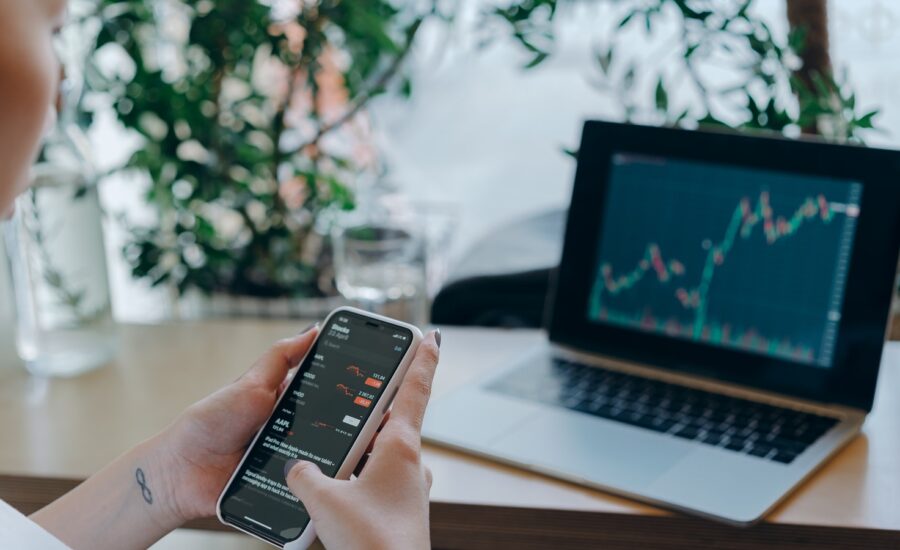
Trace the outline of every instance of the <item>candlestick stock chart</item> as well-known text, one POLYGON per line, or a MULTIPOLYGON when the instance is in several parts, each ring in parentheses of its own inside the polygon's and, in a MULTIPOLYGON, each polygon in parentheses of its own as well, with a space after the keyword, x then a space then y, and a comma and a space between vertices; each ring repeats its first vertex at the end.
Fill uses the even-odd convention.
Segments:
POLYGON ((820 366, 830 366, 835 343, 862 188, 858 183, 790 174, 619 154, 615 158, 609 179, 596 271, 588 305, 588 317, 593 321, 820 366))

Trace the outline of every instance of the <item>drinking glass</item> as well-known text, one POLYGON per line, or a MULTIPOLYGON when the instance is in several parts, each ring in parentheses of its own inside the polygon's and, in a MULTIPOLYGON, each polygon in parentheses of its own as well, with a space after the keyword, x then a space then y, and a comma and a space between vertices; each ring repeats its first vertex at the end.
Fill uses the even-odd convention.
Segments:
POLYGON ((335 277, 338 290, 346 298, 369 310, 423 326, 428 320, 428 295, 426 285, 426 240, 421 230, 413 224, 387 220, 350 222, 338 225, 333 234, 335 277))

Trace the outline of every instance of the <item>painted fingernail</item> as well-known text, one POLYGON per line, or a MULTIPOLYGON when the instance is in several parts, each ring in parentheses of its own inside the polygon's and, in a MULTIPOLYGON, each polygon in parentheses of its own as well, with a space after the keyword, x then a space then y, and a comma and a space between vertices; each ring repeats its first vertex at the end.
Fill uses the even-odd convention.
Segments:
POLYGON ((440 329, 436 329, 434 332, 434 338, 437 345, 440 349, 441 343, 441 333, 440 329))
POLYGON ((290 471, 294 466, 300 462, 300 460, 295 458, 296 459, 291 459, 287 460, 284 466, 284 474, 285 478, 287 478, 290 471))

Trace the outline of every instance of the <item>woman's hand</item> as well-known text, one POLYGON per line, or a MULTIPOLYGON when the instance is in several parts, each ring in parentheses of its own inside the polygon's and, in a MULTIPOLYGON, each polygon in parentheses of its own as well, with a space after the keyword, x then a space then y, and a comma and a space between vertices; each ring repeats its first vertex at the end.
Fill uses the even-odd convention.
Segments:
POLYGON ((279 342, 264 355, 239 379, 189 408, 166 430, 131 449, 64 496, 34 514, 31 518, 73 549, 88 548, 92 550, 146 548, 171 531, 193 518, 213 516, 218 497, 243 454, 249 442, 271 413, 289 370, 298 364, 316 338, 317 330, 312 329, 296 337, 279 342))
POLYGON ((313 462, 297 461, 288 464, 287 483, 293 493, 302 501, 314 523, 317 534, 326 547, 346 549, 421 549, 430 547, 429 526, 429 493, 431 485, 431 473, 421 462, 421 428, 439 355, 439 334, 433 331, 420 345, 396 397, 390 418, 384 425, 364 462, 365 466, 357 478, 347 481, 326 477, 313 462))
MULTIPOLYGON (((168 429, 131 449, 64 496, 34 514, 31 518, 72 548, 110 549, 145 548, 190 519, 214 516, 217 499, 245 451, 246 446, 271 413, 286 381, 288 371, 298 364, 316 338, 318 329, 311 329, 301 335, 277 343, 239 379, 187 409, 168 429)), ((360 477, 353 481, 334 481, 306 463, 293 469, 287 483, 303 499, 323 541, 334 548, 428 547, 428 495, 431 474, 422 466, 419 456, 419 432, 438 355, 434 332, 422 343, 396 398, 393 413, 376 442, 360 477)))
POLYGON ((184 521, 195 518, 214 516, 217 499, 244 453, 249 442, 271 414, 277 399, 284 387, 289 370, 296 367, 318 335, 318 327, 313 327, 298 336, 278 342, 267 352, 239 379, 188 408, 159 438, 164 453, 169 455, 172 475, 168 477, 167 484, 175 514, 184 521))

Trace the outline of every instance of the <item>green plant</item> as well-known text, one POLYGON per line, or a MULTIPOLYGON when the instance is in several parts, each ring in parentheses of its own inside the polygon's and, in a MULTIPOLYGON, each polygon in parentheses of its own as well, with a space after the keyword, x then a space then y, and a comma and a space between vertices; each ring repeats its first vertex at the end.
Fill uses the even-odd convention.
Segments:
POLYGON ((315 224, 326 210, 353 208, 352 182, 361 172, 376 170, 363 113, 369 100, 391 88, 409 93, 402 66, 423 20, 435 12, 434 5, 398 7, 384 0, 295 2, 247 0, 98 0, 96 13, 101 25, 86 72, 91 89, 111 98, 120 124, 141 137, 142 145, 117 172, 130 171, 150 179, 146 197, 157 218, 150 224, 129 227, 131 239, 124 250, 134 276, 178 288, 256 296, 316 296, 330 291, 330 278, 322 277, 323 239, 315 224))
MULTIPOLYGON (((807 47, 821 46, 808 41, 810 27, 798 15, 817 10, 820 17, 825 14, 825 2, 806 2, 803 10, 791 11, 793 27, 787 36, 776 35, 764 20, 753 14, 753 0, 623 0, 614 3, 619 16, 606 43, 596 47, 597 89, 616 98, 627 121, 675 125, 711 125, 770 130, 794 137, 805 131, 838 141, 862 141, 862 131, 872 128, 877 111, 860 112, 845 72, 836 77, 826 61, 817 66, 805 62, 807 47), (623 51, 623 35, 639 25, 648 38, 659 32, 674 32, 650 60, 645 52, 623 51), (711 65, 728 70, 730 83, 714 84, 706 70, 711 65), (676 88, 690 92, 677 103, 670 92, 676 88)), ((555 44, 554 22, 564 4, 576 4, 578 0, 517 0, 505 7, 492 9, 491 16, 506 23, 513 38, 530 54, 525 68, 535 68, 551 57, 555 44)))
MULTIPOLYGON (((411 87, 403 66, 424 20, 440 14, 437 0, 397 3, 380 0, 94 0, 99 28, 85 73, 91 91, 111 100, 118 122, 141 139, 141 145, 116 173, 132 172, 148 183, 146 198, 156 218, 143 225, 128 224, 130 239, 124 250, 134 276, 185 290, 271 297, 323 295, 332 291, 327 248, 320 225, 328 211, 354 207, 353 182, 362 174, 377 171, 364 112, 371 99, 389 90, 408 95, 411 87)), ((714 125, 767 129, 791 135, 810 130, 831 138, 861 141, 863 131, 871 128, 876 112, 860 113, 845 76, 836 79, 828 63, 804 65, 808 37, 803 24, 794 24, 790 36, 776 36, 764 21, 753 15, 752 0, 514 0, 489 10, 487 20, 502 20, 513 40, 529 52, 526 68, 536 69, 554 55, 556 18, 566 4, 611 4, 620 18, 595 52, 597 89, 618 99, 625 120, 657 124, 714 125), (623 36, 639 25, 649 37, 674 28, 668 49, 656 60, 622 46, 623 36), (727 87, 708 79, 705 68, 715 62, 733 72, 727 87)))

